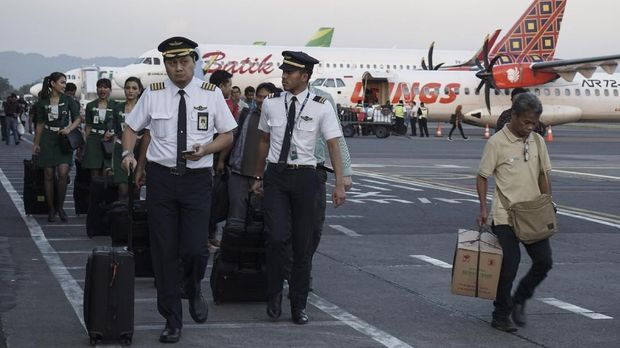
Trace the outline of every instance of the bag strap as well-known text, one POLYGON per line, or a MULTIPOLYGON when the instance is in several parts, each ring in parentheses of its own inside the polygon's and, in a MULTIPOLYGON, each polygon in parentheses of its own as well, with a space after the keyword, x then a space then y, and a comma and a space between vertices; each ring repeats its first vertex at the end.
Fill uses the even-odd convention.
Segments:
POLYGON ((130 169, 128 176, 128 216, 129 225, 128 232, 128 250, 133 251, 133 225, 134 203, 134 192, 132 182, 134 172, 132 167, 130 169))
POLYGON ((542 171, 546 181, 548 185, 548 178, 547 171, 543 168, 541 152, 542 145, 541 144, 539 138, 537 134, 534 134, 534 139, 537 147, 538 157, 539 167, 540 171, 542 171))

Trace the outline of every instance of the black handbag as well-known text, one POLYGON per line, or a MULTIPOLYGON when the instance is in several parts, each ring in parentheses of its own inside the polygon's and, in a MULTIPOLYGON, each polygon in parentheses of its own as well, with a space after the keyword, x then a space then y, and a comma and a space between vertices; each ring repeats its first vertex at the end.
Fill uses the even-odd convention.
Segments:
POLYGON ((60 140, 61 151, 64 153, 71 153, 75 150, 82 146, 84 142, 82 134, 80 130, 76 128, 66 135, 61 135, 61 142, 60 140))
POLYGON ((101 145, 102 143, 102 148, 104 157, 107 159, 111 159, 112 157, 113 152, 114 148, 114 141, 112 137, 110 140, 106 141, 102 140, 101 145))

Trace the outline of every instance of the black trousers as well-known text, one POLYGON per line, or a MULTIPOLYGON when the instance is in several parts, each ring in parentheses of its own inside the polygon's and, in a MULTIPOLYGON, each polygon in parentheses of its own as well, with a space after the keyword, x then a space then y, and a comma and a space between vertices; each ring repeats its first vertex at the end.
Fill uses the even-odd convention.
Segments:
POLYGON ((157 287, 158 307, 159 312, 171 327, 182 328, 182 309, 179 285, 184 278, 186 282, 185 287, 190 296, 200 289, 200 283, 204 277, 209 255, 207 244, 212 185, 212 175, 210 171, 199 173, 188 173, 182 176, 172 175, 166 168, 154 163, 149 163, 147 167, 147 202, 150 242, 154 272, 157 287), (183 261, 184 275, 179 266, 179 260, 183 261))
POLYGON ((467 138, 466 137, 463 130, 462 125, 459 121, 458 125, 455 121, 455 123, 452 123, 452 127, 449 133, 449 136, 448 136, 450 139, 455 129, 458 127, 459 130, 462 137, 465 138, 467 138))
POLYGON ((5 141, 8 137, 6 134, 7 129, 6 122, 6 116, 0 116, 0 124, 2 139, 2 141, 5 141))
POLYGON ((315 209, 314 230, 312 244, 312 258, 318 247, 321 239, 322 233, 323 228, 325 220, 326 202, 326 191, 327 171, 323 169, 317 169, 318 185, 318 193, 316 197, 315 209))
POLYGON ((548 272, 552 267, 552 253, 549 240, 548 238, 532 244, 524 244, 526 250, 532 260, 532 265, 529 271, 520 281, 514 296, 511 299, 511 293, 512 285, 517 273, 521 257, 520 248, 520 243, 513 230, 509 225, 492 225, 492 231, 498 238, 503 251, 503 257, 496 299, 494 302, 495 309, 493 313, 493 317, 507 317, 511 312, 513 303, 523 303, 532 297, 535 289, 546 277, 548 272))
POLYGON ((414 117, 413 117, 410 119, 411 131, 412 136, 416 136, 416 129, 417 119, 414 117))
POLYGON ((289 242, 292 248, 293 261, 289 281, 289 292, 291 303, 291 307, 300 309, 305 308, 308 294, 314 231, 314 224, 318 183, 317 171, 311 168, 297 169, 288 169, 281 172, 277 172, 274 165, 269 165, 264 175, 264 216, 266 240, 266 260, 268 279, 268 295, 273 296, 282 290, 286 267, 289 262, 288 252, 289 242))
POLYGON ((419 123, 420 137, 423 137, 425 134, 427 138, 429 135, 427 124, 427 119, 425 118, 420 118, 419 121, 419 123))

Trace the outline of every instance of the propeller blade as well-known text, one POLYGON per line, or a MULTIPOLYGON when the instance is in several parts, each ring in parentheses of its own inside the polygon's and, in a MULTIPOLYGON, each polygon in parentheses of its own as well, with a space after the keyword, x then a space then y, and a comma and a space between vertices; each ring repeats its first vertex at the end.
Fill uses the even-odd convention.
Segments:
POLYGON ((422 69, 425 70, 429 70, 425 62, 424 58, 422 58, 421 65, 422 65, 422 69))
POLYGON ((433 41, 430 46, 429 48, 428 55, 429 69, 431 70, 435 70, 433 67, 432 57, 433 57, 434 46, 435 42, 433 41))
POLYGON ((479 93, 481 89, 485 83, 484 79, 483 81, 482 79, 476 89, 476 94, 480 94, 479 93))
POLYGON ((493 67, 499 60, 502 56, 503 55, 498 55, 496 56, 491 60, 490 65, 490 69, 494 68, 493 67))
POLYGON ((490 87, 488 83, 485 86, 485 100, 487 108, 488 112, 489 110, 489 115, 491 115, 490 98, 490 87))
POLYGON ((479 59, 476 59, 475 62, 476 66, 481 70, 485 70, 484 69, 479 59))
POLYGON ((435 66, 433 70, 439 70, 442 65, 443 67, 444 63, 442 63, 438 64, 437 66, 435 66))
POLYGON ((487 70, 489 68, 490 64, 489 65, 488 52, 488 45, 489 41, 488 37, 486 37, 483 46, 483 50, 484 66, 487 70))

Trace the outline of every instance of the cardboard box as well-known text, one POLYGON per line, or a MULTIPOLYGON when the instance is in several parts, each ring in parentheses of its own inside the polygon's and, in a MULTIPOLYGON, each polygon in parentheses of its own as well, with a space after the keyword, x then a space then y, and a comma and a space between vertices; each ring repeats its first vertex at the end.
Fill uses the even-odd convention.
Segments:
POLYGON ((458 235, 457 246, 454 259, 452 273, 452 291, 454 294, 495 300, 497 289, 503 256, 501 247, 497 238, 494 234, 486 233, 479 234, 479 231, 460 229, 458 235))

